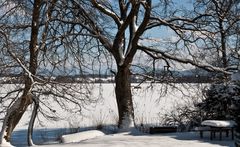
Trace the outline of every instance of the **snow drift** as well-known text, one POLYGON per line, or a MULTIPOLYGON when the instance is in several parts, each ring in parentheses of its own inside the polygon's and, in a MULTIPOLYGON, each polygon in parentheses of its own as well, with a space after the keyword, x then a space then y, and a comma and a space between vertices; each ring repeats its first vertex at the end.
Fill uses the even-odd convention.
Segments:
POLYGON ((65 135, 64 134, 61 138, 61 142, 64 143, 70 143, 79 142, 84 140, 91 139, 97 137, 106 135, 102 132, 97 130, 92 130, 90 131, 86 131, 73 134, 65 135))

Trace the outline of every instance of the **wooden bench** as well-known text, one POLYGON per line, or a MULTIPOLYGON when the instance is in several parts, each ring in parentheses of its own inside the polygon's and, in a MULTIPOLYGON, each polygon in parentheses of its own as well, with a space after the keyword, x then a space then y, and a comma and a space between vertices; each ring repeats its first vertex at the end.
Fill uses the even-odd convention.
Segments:
POLYGON ((170 133, 177 132, 177 127, 175 126, 163 126, 159 127, 150 127, 150 134, 163 133, 170 133))
POLYGON ((195 130, 200 132, 200 137, 203 138, 203 133, 207 131, 210 132, 210 140, 213 140, 211 139, 216 138, 216 133, 219 133, 219 140, 222 140, 222 135, 224 131, 226 133, 226 137, 229 137, 229 131, 231 134, 231 138, 234 139, 234 122, 232 121, 213 120, 206 120, 201 123, 202 126, 200 127, 195 128, 195 130))
POLYGON ((203 138, 203 133, 206 132, 210 132, 210 140, 213 140, 213 138, 216 138, 216 133, 219 133, 219 140, 222 140, 222 136, 225 131, 226 137, 229 137, 229 131, 231 134, 232 141, 234 138, 234 128, 232 127, 213 127, 209 126, 211 127, 198 127, 194 129, 197 131, 199 131, 200 135, 200 138, 203 138))

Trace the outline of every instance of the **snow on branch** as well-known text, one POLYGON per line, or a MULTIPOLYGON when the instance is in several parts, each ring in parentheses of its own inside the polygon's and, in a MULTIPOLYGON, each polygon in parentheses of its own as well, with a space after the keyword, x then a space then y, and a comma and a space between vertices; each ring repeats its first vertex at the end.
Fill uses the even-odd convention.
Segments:
POLYGON ((102 5, 96 2, 96 0, 91 0, 92 3, 94 7, 95 7, 100 11, 105 14, 111 17, 115 22, 119 27, 121 24, 119 17, 118 18, 117 14, 110 10, 106 8, 102 5))
POLYGON ((122 46, 118 48, 119 56, 120 56, 120 60, 119 65, 122 66, 123 65, 125 60, 125 56, 123 50, 123 44, 120 45, 122 46))
POLYGON ((229 74, 229 75, 233 73, 226 71, 227 70, 223 68, 215 67, 214 66, 207 64, 199 62, 201 61, 192 60, 190 59, 177 57, 169 54, 163 51, 140 45, 138 45, 138 48, 148 54, 152 54, 152 57, 153 55, 156 59, 159 58, 164 58, 175 61, 181 63, 187 64, 191 64, 192 65, 206 70, 212 72, 220 72, 225 74, 229 74))
POLYGON ((27 69, 27 68, 20 60, 20 59, 15 56, 9 49, 8 52, 14 60, 16 60, 21 67, 27 74, 29 79, 31 80, 32 86, 38 82, 35 82, 33 77, 35 76, 27 69))
MULTIPOLYGON (((112 52, 112 43, 108 38, 103 35, 103 31, 102 30, 97 24, 91 17, 87 11, 81 6, 79 6, 80 11, 82 12, 82 16, 84 20, 85 21, 80 21, 79 19, 73 20, 60 19, 56 18, 52 19, 52 20, 61 22, 66 24, 79 25, 89 33, 83 34, 82 35, 94 37, 93 38, 99 39, 102 44, 108 51, 112 52), (87 22, 89 23, 86 23, 87 22)), ((79 32, 78 35, 81 35, 79 32)))
MULTIPOLYGON (((37 84, 36 83, 33 78, 34 76, 21 61, 18 57, 15 57, 17 56, 13 53, 8 49, 7 49, 7 50, 7 51, 10 55, 21 67, 27 74, 29 78, 33 84, 37 84)), ((8 48, 9 45, 9 42, 8 42, 6 34, 4 34, 4 33, 0 31, 0 34, 3 35, 6 40, 6 42, 7 48, 8 48)), ((38 80, 44 81, 43 80, 38 78, 38 80)))
MULTIPOLYGON (((87 23, 87 24, 81 21, 73 22, 75 21, 64 21, 67 23, 71 23, 69 24, 73 23, 77 24, 86 29, 92 36, 93 37, 98 38, 102 44, 103 44, 105 48, 111 52, 112 52, 111 47, 112 49, 112 44, 110 40, 109 40, 102 34, 102 30, 92 18, 89 14, 83 7, 79 5, 79 8, 81 12, 82 10, 82 15, 85 20, 86 21, 90 23, 87 23)), ((60 21, 62 21, 61 19, 60 21)))
MULTIPOLYGON (((144 1, 140 1, 140 5, 141 3, 142 5, 143 6, 145 10, 144 14, 143 19, 139 26, 137 24, 137 18, 138 13, 135 13, 135 14, 132 18, 130 33, 130 40, 126 53, 125 57, 126 56, 129 54, 131 54, 136 51, 135 49, 133 50, 131 49, 136 48, 132 46, 136 46, 137 42, 138 39, 139 41, 140 36, 144 33, 145 29, 147 26, 149 22, 151 14, 151 1, 146 2, 146 1, 142 0, 144 1)), ((139 5, 138 8, 139 10, 139 5)))

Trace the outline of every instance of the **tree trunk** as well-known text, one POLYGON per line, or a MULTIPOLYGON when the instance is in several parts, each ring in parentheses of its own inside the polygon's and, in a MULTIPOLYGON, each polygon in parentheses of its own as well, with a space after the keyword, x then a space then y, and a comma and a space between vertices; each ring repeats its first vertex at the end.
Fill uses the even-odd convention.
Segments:
POLYGON ((29 123, 28 130, 28 137, 27 135, 28 146, 33 146, 34 144, 32 138, 34 124, 37 114, 37 113, 39 106, 39 101, 37 97, 33 97, 34 105, 34 106, 31 118, 29 123))
MULTIPOLYGON (((33 79, 32 75, 35 75, 37 70, 38 64, 37 58, 38 56, 38 48, 37 46, 38 42, 39 22, 40 9, 42 1, 40 0, 35 0, 34 3, 33 11, 32 16, 32 23, 31 38, 29 46, 30 55, 30 59, 28 71, 26 71, 26 67, 22 67, 24 70, 28 75, 25 79, 25 87, 23 92, 22 97, 18 98, 8 110, 4 120, 0 136, 0 146, 3 142, 3 140, 7 142, 11 141, 10 140, 11 135, 14 129, 22 117, 28 106, 33 103, 31 91, 33 87, 33 79)), ((18 57, 13 57, 16 58, 18 57)), ((25 65, 20 65, 23 66, 25 65)))
POLYGON ((130 129, 130 128, 134 127, 134 112, 132 99, 131 88, 130 77, 130 73, 129 66, 118 66, 118 71, 115 78, 116 85, 115 90, 117 103, 118 109, 119 119, 118 126, 121 132, 122 131, 129 131, 130 129))
POLYGON ((1 133, 0 140, 0 144, 2 144, 3 140, 4 138, 6 142, 10 142, 10 138, 13 131, 16 126, 23 115, 27 108, 32 102, 32 95, 30 94, 26 94, 28 95, 24 95, 20 98, 9 108, 4 120, 1 133))

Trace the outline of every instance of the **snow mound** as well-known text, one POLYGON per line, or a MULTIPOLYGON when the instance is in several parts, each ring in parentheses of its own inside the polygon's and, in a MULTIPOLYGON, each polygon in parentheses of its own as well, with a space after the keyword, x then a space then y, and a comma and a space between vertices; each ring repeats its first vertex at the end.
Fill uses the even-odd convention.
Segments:
POLYGON ((64 134, 61 138, 62 143, 70 143, 79 142, 84 140, 91 139, 97 137, 106 135, 102 132, 97 130, 92 130, 90 131, 86 131, 73 134, 65 135, 64 134))
POLYGON ((236 124, 235 123, 234 121, 229 121, 215 120, 206 120, 202 122, 201 125, 203 125, 215 127, 232 127, 236 124))
POLYGON ((0 143, 0 147, 13 147, 10 143, 5 141, 5 139, 3 139, 1 145, 0 143))

